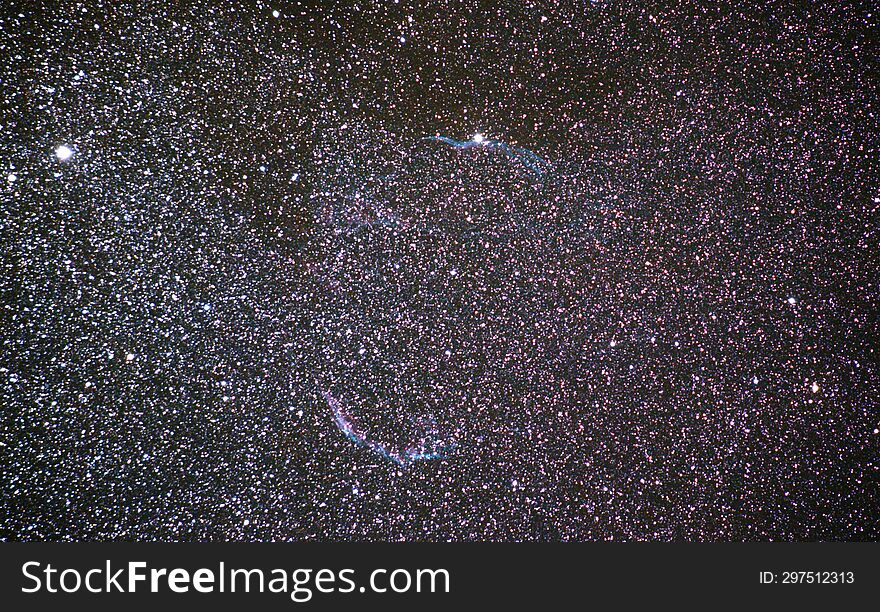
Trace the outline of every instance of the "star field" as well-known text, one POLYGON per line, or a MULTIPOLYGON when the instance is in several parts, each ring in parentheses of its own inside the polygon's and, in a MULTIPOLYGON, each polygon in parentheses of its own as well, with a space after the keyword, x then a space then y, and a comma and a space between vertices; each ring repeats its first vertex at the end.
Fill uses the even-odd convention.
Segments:
POLYGON ((878 365, 878 227, 876 13, 851 3, 742 6, 604 1, 419 3, 401 2, 70 2, 8 8, 0 18, 3 95, 0 128, 0 540, 875 540, 880 534, 880 369, 878 365))

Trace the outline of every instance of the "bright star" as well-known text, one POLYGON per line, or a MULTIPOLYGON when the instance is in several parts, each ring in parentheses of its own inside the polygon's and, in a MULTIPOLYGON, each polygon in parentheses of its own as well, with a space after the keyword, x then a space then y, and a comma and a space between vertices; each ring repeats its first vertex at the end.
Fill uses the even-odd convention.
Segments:
POLYGON ((73 155, 73 151, 65 145, 61 145, 55 149, 55 153, 57 157, 60 161, 64 161, 68 159, 73 155))

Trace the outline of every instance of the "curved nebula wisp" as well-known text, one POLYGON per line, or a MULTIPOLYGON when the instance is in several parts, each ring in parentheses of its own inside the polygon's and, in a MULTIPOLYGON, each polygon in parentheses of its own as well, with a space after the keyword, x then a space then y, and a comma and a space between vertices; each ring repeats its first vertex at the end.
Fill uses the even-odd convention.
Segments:
POLYGON ((451 445, 439 443, 436 438, 437 432, 433 426, 427 429, 420 439, 407 445, 402 449, 398 450, 389 445, 371 439, 367 432, 359 423, 355 416, 346 410, 344 404, 327 392, 323 392, 323 396, 330 407, 335 424, 344 435, 358 445, 364 447, 397 464, 403 466, 419 461, 442 459, 451 445))
POLYGON ((538 177, 542 176, 551 168, 551 164, 530 150, 518 147, 514 147, 500 141, 487 139, 481 137, 463 141, 453 139, 448 137, 436 135, 423 137, 422 141, 435 141, 444 143, 456 149, 462 150, 478 148, 500 151, 511 159, 521 164, 538 177))

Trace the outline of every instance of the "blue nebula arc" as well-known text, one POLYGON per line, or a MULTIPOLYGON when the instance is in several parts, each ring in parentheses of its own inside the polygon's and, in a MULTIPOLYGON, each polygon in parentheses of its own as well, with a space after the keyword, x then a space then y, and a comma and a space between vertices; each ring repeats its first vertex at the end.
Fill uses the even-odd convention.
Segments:
POLYGON ((442 142, 456 149, 463 150, 480 148, 498 151, 522 165, 539 178, 552 168, 550 163, 528 149, 512 146, 500 141, 476 137, 470 140, 457 140, 444 136, 437 135, 433 136, 425 136, 420 140, 442 142))
POLYGON ((388 444, 384 444, 371 439, 366 430, 359 424, 357 419, 346 409, 343 403, 328 392, 323 392, 323 396, 330 407, 335 424, 345 436, 359 446, 364 447, 377 454, 401 466, 407 466, 415 462, 440 459, 444 458, 451 445, 438 442, 437 433, 433 427, 429 428, 421 438, 410 442, 397 449, 388 444))

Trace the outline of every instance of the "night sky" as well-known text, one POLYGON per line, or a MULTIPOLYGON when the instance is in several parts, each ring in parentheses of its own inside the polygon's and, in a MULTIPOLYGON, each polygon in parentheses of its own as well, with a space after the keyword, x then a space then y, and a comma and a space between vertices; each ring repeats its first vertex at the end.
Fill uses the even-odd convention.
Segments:
POLYGON ((878 334, 880 223, 877 14, 851 3, 663 3, 597 1, 261 3, 117 2, 30 2, 2 10, 0 49, 0 540, 726 540, 876 540, 880 534, 880 374, 878 334))

